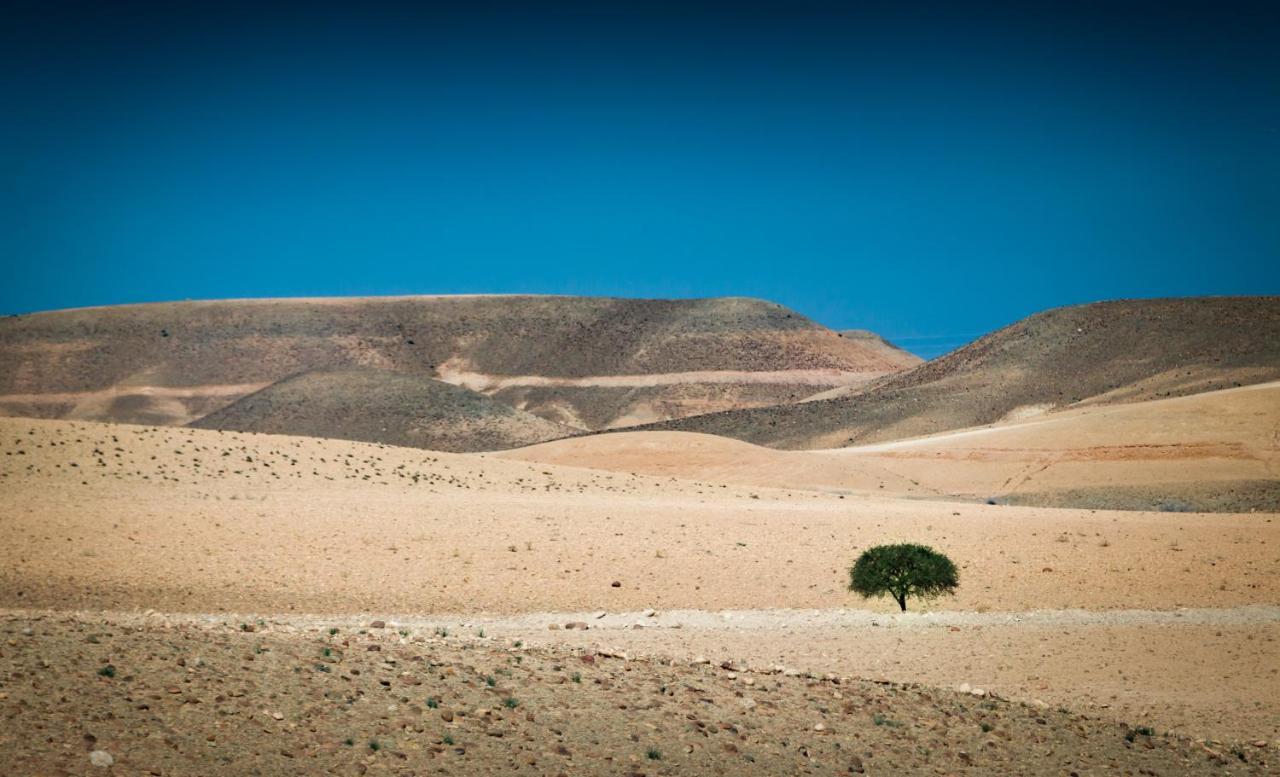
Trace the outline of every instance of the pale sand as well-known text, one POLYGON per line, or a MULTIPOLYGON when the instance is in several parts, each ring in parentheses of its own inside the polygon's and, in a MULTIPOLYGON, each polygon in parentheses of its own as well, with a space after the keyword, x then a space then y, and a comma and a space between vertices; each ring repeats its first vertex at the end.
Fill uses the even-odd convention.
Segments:
MULTIPOLYGON (((931 543, 958 561, 962 584, 958 594, 933 606, 950 611, 1105 610, 1239 607, 1280 602, 1280 524, 1274 515, 1198 515, 1019 508, 780 490, 584 470, 477 455, 452 455, 325 440, 4 418, 0 423, 0 520, 8 540, 0 548, 0 605, 12 608, 409 614, 438 617, 539 612, 812 608, 863 608, 890 613, 885 601, 865 602, 845 591, 847 568, 860 549, 887 540, 931 543)), ((789 630, 653 629, 608 632, 609 643, 688 656, 698 652, 943 684, 989 683, 1013 696, 1071 705, 1113 704, 1112 713, 1141 722, 1139 712, 1181 730, 1270 737, 1280 712, 1275 623, 1174 625, 1158 623, 951 626, 916 632, 812 624, 789 630)), ((538 640, 595 640, 597 632, 553 632, 541 627, 538 640)))

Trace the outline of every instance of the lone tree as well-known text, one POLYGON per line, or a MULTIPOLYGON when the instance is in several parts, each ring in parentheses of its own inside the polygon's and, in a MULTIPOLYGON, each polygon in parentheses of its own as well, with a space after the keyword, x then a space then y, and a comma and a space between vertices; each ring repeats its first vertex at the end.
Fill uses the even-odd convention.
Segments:
POLYGON ((907 596, 924 598, 953 593, 958 584, 958 572, 953 562, 944 555, 926 546, 908 543, 872 547, 861 554, 850 571, 850 589, 866 597, 891 595, 905 613, 907 596))

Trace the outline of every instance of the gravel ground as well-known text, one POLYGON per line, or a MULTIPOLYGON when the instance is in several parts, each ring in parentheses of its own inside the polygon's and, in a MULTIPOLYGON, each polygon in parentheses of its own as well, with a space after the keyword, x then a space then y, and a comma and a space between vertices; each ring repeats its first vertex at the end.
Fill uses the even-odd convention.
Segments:
POLYGON ((684 774, 1260 774, 1275 773, 1276 748, 1267 742, 1198 741, 1049 707, 1008 701, 981 690, 955 691, 733 666, 625 658, 592 650, 544 649, 493 638, 464 638, 371 622, 360 628, 289 621, 233 622, 224 618, 10 614, 0 616, 0 765, 11 774, 537 774, 679 775, 684 774))

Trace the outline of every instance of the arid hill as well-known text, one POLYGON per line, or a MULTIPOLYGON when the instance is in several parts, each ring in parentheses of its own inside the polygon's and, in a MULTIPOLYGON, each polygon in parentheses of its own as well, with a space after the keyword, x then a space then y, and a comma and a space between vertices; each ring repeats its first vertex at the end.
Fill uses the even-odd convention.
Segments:
POLYGON ((1106 302, 1048 310, 994 332, 957 351, 847 393, 796 404, 722 412, 649 425, 645 429, 694 431, 726 436, 780 448, 830 448, 912 437, 1027 417, 1071 406, 1120 403, 1177 396, 1280 379, 1280 297, 1227 297, 1106 302))
MULTIPOLYGON (((915 357, 856 338, 845 338, 777 304, 754 299, 649 300, 522 296, 339 298, 165 303, 57 311, 0 319, 0 413, 17 416, 187 425, 279 381, 307 372, 364 369, 442 381, 476 391, 550 421, 586 431, 682 417, 689 414, 801 400, 823 390, 863 383, 915 365, 915 357)), ((269 422, 248 417, 244 407, 234 412, 242 428, 269 422)), ((325 401, 354 403, 357 398, 327 397, 325 401)), ((312 423, 308 433, 326 433, 312 423)))
POLYGON ((1153 401, 1101 406, 1087 405, 1020 421, 893 442, 830 450, 775 450, 723 437, 685 432, 631 431, 558 440, 496 454, 503 458, 554 465, 762 487, 805 489, 852 495, 865 494, 941 499, 994 500, 1000 503, 1102 509, 1214 512, 1278 511, 1280 507, 1280 381, 1153 401))
POLYGON ((572 435, 576 431, 469 390, 420 376, 367 368, 361 369, 308 372, 278 381, 190 424, 199 428, 311 436, 382 443, 435 450, 478 451, 518 447, 572 435))

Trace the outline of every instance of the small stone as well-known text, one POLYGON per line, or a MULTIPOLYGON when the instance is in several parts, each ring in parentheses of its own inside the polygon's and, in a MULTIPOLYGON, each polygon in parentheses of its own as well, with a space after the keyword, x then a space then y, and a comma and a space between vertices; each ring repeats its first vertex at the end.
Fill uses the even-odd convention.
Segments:
POLYGON ((826 725, 820 722, 813 726, 814 731, 818 732, 822 732, 826 730, 826 725))
POLYGON ((979 688, 973 688, 970 692, 973 696, 981 698, 986 696, 987 692, 983 689, 979 688))
POLYGON ((620 581, 615 580, 611 583, 611 587, 616 588, 620 588, 622 585, 620 581))
POLYGON ((858 756, 854 755, 850 757, 850 761, 848 769, 850 773, 865 773, 865 768, 861 759, 858 756))
POLYGON ((448 722, 452 722, 454 719, 454 714, 451 710, 447 709, 442 709, 440 712, 440 716, 443 721, 448 722))
POLYGON ((548 625, 548 629, 551 630, 560 630, 561 628, 560 624, 553 623, 548 625))
POLYGON ((96 767, 111 767, 114 763, 114 758, 109 752, 102 750, 95 750, 90 753, 89 758, 91 764, 96 767))
POLYGON ((1263 748, 1267 747, 1267 740, 1257 740, 1251 743, 1254 747, 1263 748))
POLYGON ((607 616, 607 612, 603 611, 598 611, 593 617, 598 620, 607 616))
POLYGON ((273 712, 271 716, 274 720, 281 721, 285 717, 279 712, 273 712))
POLYGON ((646 609, 642 612, 642 616, 651 618, 656 616, 656 611, 652 609, 646 609))
POLYGON ((32 628, 28 627, 24 627, 21 631, 22 635, 27 636, 32 636, 34 632, 32 628))
POLYGON ((380 620, 376 620, 369 623, 369 628, 376 629, 382 629, 386 627, 385 621, 380 620))

